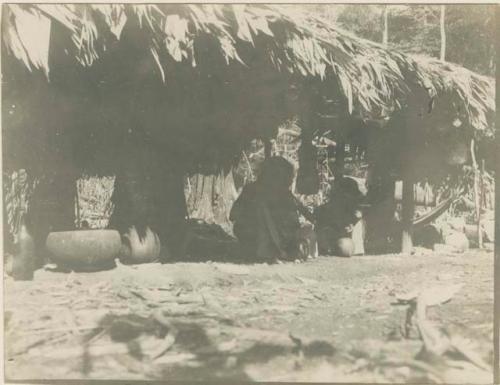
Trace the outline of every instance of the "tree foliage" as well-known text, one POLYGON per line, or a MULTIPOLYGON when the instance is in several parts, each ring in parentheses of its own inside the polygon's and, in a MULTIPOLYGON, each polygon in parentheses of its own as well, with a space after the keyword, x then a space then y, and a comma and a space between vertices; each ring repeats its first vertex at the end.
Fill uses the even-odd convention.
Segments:
MULTIPOLYGON (((445 27, 446 31, 446 60, 464 66, 469 69, 488 76, 495 76, 495 5, 446 5, 445 27)), ((391 46, 406 52, 428 55, 434 57, 439 57, 440 49, 440 5, 389 5, 388 27, 389 31, 388 39, 391 46)), ((355 33, 360 36, 373 41, 382 42, 383 32, 383 5, 349 5, 339 7, 334 20, 344 28, 355 33)), ((324 15, 332 15, 331 12, 324 15)))

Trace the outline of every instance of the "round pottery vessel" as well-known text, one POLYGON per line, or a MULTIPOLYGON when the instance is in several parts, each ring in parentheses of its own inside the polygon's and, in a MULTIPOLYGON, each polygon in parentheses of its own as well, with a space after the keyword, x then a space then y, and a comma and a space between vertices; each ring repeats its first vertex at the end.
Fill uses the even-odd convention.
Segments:
POLYGON ((124 243, 120 255, 120 261, 125 264, 131 264, 150 263, 159 261, 161 248, 159 236, 148 227, 144 237, 140 237, 135 227, 131 227, 126 234, 123 235, 124 243))
POLYGON ((121 247, 121 238, 119 232, 114 230, 76 230, 74 231, 51 232, 47 237, 46 246, 51 258, 58 266, 70 268, 74 270, 89 271, 99 270, 114 267, 114 260, 119 254, 121 247))
POLYGON ((453 232, 450 232, 444 236, 444 242, 445 244, 454 248, 461 252, 464 252, 468 250, 470 246, 469 241, 466 235, 463 233, 455 231, 451 231, 453 232))
POLYGON ((338 240, 336 244, 336 249, 338 256, 345 257, 351 257, 354 253, 355 246, 353 240, 348 237, 344 237, 339 239, 338 240))

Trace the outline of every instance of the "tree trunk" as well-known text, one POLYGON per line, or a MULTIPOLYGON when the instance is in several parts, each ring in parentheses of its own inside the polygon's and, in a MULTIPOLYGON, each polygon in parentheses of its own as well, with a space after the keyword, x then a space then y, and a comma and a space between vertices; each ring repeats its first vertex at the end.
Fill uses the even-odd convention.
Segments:
POLYGON ((446 46, 446 40, 445 21, 445 4, 441 5, 440 18, 440 32, 441 42, 440 59, 441 61, 445 61, 446 46))
POLYGON ((388 45, 388 19, 389 7, 387 4, 384 8, 383 15, 383 44, 386 48, 388 45))

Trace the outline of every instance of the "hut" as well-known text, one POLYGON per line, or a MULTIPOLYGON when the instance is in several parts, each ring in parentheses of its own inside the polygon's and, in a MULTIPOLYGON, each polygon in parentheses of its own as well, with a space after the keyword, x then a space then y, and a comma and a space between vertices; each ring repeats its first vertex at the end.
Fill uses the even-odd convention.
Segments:
MULTIPOLYGON (((441 125, 428 119, 441 114, 421 114, 429 107, 431 96, 449 110, 453 106, 469 132, 490 132, 493 110, 492 81, 458 67, 387 50, 374 43, 356 37, 309 15, 301 17, 279 6, 251 5, 192 5, 170 4, 152 5, 90 4, 4 4, 2 15, 2 36, 4 170, 23 168, 33 177, 47 180, 44 194, 59 197, 51 206, 41 209, 37 227, 46 226, 46 230, 74 226, 73 205, 75 175, 82 171, 117 176, 114 226, 123 228, 133 223, 143 227, 147 224, 162 232, 168 244, 175 243, 186 216, 185 199, 182 189, 182 176, 193 173, 210 174, 230 168, 253 137, 268 140, 276 135, 278 126, 289 117, 299 116, 304 153, 301 168, 314 160, 313 135, 333 129, 342 137, 364 124, 388 119, 401 127, 412 149, 412 135, 441 125), (54 174, 48 179, 47 170, 54 174)), ((302 192, 314 192, 314 187, 302 192)))

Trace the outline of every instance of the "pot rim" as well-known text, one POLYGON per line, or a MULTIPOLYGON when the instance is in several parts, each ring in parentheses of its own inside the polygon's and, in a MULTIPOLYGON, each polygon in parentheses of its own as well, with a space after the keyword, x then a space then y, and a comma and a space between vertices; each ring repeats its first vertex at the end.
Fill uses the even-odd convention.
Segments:
POLYGON ((72 230, 56 231, 52 231, 47 235, 56 234, 65 234, 76 233, 80 233, 89 232, 87 233, 93 232, 112 233, 116 233, 121 234, 117 231, 119 230, 111 229, 76 229, 72 230))

